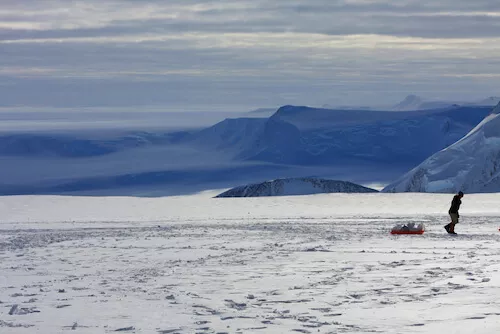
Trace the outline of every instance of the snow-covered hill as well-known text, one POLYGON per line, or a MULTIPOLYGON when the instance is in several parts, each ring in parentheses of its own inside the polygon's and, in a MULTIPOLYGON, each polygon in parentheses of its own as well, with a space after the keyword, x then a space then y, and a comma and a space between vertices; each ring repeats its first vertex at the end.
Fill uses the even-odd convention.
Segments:
POLYGON ((249 146, 253 144, 254 138, 260 135, 267 121, 267 118, 228 118, 214 125, 200 131, 194 133, 190 136, 185 138, 184 143, 191 144, 202 147, 205 147, 219 151, 224 151, 239 152, 247 150, 249 146))
POLYGON ((314 178, 292 178, 288 179, 280 179, 242 186, 236 187, 216 196, 220 198, 225 197, 251 197, 274 196, 308 195, 322 193, 361 193, 378 192, 376 190, 349 182, 314 178))
POLYGON ((423 99, 415 95, 408 95, 404 100, 397 104, 393 107, 393 110, 398 111, 415 110, 419 110, 421 103, 422 105, 423 99))
POLYGON ((452 145, 433 155, 392 184, 383 189, 384 192, 434 192, 453 193, 460 190, 466 193, 500 192, 500 103, 486 118, 464 137, 452 145))

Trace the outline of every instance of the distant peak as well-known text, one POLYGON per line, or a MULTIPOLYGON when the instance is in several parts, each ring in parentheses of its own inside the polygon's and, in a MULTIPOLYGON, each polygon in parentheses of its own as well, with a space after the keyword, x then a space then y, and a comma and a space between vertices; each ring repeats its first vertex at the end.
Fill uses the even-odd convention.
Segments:
POLYGON ((298 108, 296 107, 298 106, 288 105, 283 105, 285 106, 281 106, 278 110, 278 112, 284 112, 298 108))
POLYGON ((291 115, 301 113, 311 108, 303 106, 283 105, 285 106, 280 107, 273 116, 278 116, 291 115))
POLYGON ((407 110, 417 110, 422 103, 423 103, 423 99, 417 95, 411 94, 407 96, 406 95, 405 99, 393 107, 393 110, 398 110, 402 111, 407 110))
POLYGON ((488 97, 475 103, 477 105, 481 105, 496 106, 500 101, 500 97, 496 96, 491 96, 489 97, 488 97))
POLYGON ((408 94, 410 95, 406 96, 405 100, 414 100, 419 99, 417 100, 422 100, 422 98, 418 96, 413 94, 408 94))
POLYGON ((411 94, 407 96, 406 97, 402 102, 403 103, 419 103, 423 102, 423 98, 420 97, 416 95, 411 94))

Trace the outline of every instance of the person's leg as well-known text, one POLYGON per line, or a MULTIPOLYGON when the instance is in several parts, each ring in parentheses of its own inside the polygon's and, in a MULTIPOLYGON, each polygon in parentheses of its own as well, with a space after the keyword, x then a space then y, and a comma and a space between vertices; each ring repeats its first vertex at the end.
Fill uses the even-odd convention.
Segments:
POLYGON ((450 214, 452 221, 452 222, 449 229, 450 233, 455 233, 455 226, 458 222, 458 214, 453 213, 451 214, 450 214))
POLYGON ((444 227, 447 232, 447 233, 451 233, 451 230, 450 230, 453 223, 453 214, 451 213, 449 213, 450 217, 450 221, 451 219, 450 223, 449 223, 446 225, 444 227))

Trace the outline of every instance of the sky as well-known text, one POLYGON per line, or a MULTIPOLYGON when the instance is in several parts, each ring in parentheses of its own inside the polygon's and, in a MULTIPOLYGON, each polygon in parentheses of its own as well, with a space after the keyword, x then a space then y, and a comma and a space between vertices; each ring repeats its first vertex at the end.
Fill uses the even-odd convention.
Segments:
POLYGON ((396 104, 410 93, 432 100, 476 100, 500 94, 500 2, 496 0, 255 0, 221 0, 207 1, 185 0, 91 0, 79 1, 53 0, 2 0, 0 7, 0 108, 126 108, 185 111, 235 111, 264 107, 276 107, 287 104, 316 106, 329 105, 371 106, 396 104))

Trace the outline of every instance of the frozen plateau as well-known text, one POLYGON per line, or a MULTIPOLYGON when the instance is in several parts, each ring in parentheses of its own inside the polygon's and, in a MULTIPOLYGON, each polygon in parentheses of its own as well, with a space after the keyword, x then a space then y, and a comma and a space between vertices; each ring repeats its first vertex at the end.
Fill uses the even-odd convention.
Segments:
POLYGON ((381 193, 214 199, 215 192, 196 195, 160 198, 68 196, 0 196, 0 333, 12 334, 53 333, 422 333, 467 333, 490 334, 498 331, 500 320, 498 289, 500 278, 500 210, 498 194, 473 194, 464 196, 457 236, 449 236, 442 227, 450 220, 447 213, 451 199, 449 194, 381 193), (391 236, 390 232, 395 223, 425 223, 426 231, 423 235, 391 236))

